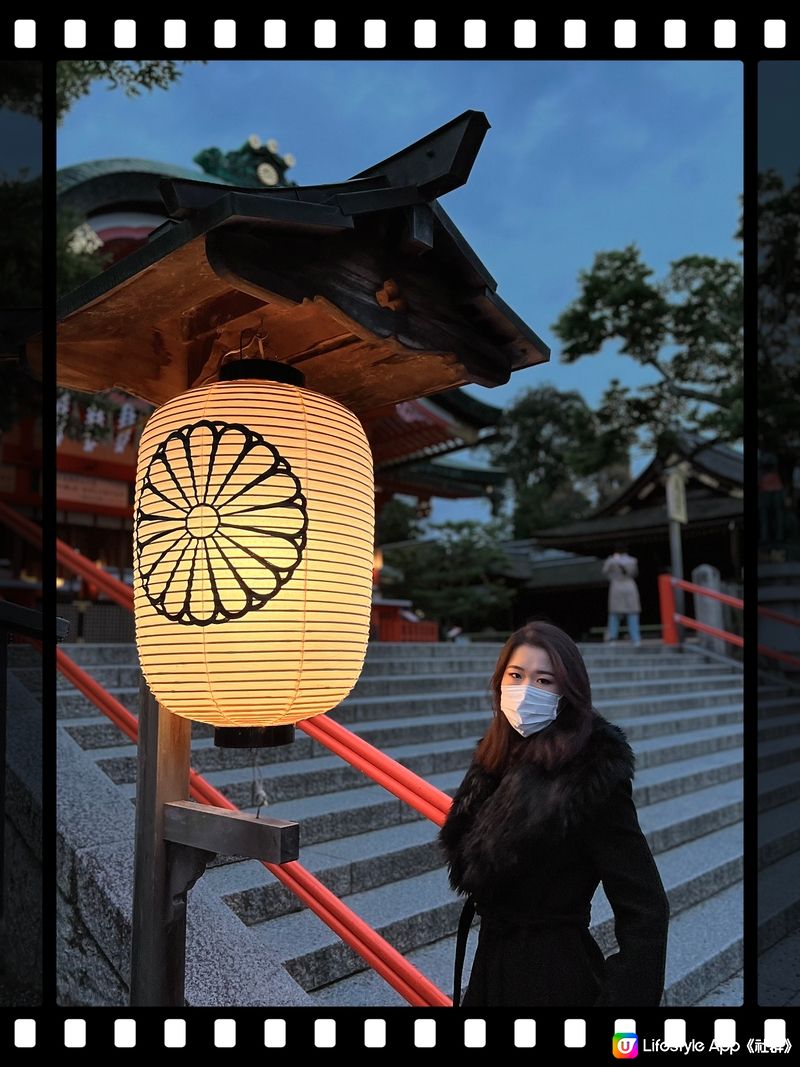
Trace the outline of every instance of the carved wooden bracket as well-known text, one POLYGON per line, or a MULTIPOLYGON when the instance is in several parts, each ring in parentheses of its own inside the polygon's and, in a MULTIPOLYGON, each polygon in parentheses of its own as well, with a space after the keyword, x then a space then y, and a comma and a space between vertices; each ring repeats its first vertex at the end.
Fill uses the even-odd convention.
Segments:
POLYGON ((405 312, 407 309, 407 301, 401 296, 399 285, 392 279, 387 279, 382 289, 376 292, 376 299, 378 304, 382 307, 395 311, 405 312))

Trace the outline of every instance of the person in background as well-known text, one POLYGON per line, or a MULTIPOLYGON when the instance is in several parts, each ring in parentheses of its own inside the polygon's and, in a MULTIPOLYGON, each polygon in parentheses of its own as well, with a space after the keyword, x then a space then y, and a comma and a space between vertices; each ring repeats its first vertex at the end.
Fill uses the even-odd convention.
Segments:
POLYGON ((639 623, 641 608, 639 593, 635 579, 638 574, 638 561, 628 553, 627 545, 618 543, 613 554, 606 559, 603 565, 603 572, 609 580, 608 621, 606 640, 612 643, 618 639, 620 616, 626 615, 629 635, 634 647, 640 647, 641 643, 639 623))
POLYGON ((779 472, 776 458, 771 453, 764 453, 759 458, 758 506, 759 514, 759 540, 762 545, 780 543, 784 542, 784 486, 779 472))

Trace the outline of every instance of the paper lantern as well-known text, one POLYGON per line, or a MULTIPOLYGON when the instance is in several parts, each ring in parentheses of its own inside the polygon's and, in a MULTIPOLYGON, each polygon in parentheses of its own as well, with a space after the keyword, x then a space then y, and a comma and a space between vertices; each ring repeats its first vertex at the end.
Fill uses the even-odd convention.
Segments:
POLYGON ((143 673, 157 701, 173 713, 220 727, 244 728, 285 726, 331 710, 350 692, 362 668, 369 632, 373 567, 374 483, 370 448, 358 418, 331 398, 301 387, 302 374, 284 365, 262 360, 239 360, 221 369, 227 379, 180 394, 158 409, 146 424, 139 447, 134 516, 134 578, 136 637, 143 673))

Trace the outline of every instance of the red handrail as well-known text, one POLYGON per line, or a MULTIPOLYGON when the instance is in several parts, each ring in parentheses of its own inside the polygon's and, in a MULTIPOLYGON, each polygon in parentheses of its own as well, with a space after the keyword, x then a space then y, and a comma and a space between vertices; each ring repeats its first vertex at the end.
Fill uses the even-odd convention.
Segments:
POLYGON ((762 615, 790 625, 800 626, 800 618, 796 617, 758 605, 757 612, 762 615))
POLYGON ((722 630, 681 614, 675 614, 674 618, 676 623, 719 638, 729 643, 739 647, 743 647, 744 641, 742 637, 727 631, 722 630))
POLYGON ((681 579, 677 579, 669 575, 662 575, 659 577, 664 577, 668 579, 672 586, 679 588, 697 595, 702 595, 722 602, 739 609, 743 608, 743 600, 731 596, 681 579))
MULTIPOLYGON (((744 647, 743 637, 718 629, 676 612, 674 594, 674 588, 680 588, 697 595, 702 595, 728 604, 742 610, 744 606, 743 600, 676 578, 668 574, 663 574, 658 576, 659 599, 662 628, 662 641, 668 645, 675 645, 679 643, 677 624, 714 636, 739 647, 744 647)), ((763 655, 800 668, 800 658, 771 648, 760 643, 756 649, 763 655)), ((795 625, 800 625, 800 620, 769 609, 758 607, 759 613, 795 625)))
MULTIPOLYGON (((56 539, 57 558, 66 566, 82 577, 91 581, 111 599, 127 610, 132 612, 134 607, 134 597, 132 588, 112 575, 104 571, 59 539, 56 539)), ((42 544, 42 530, 36 523, 18 513, 4 502, 0 501, 0 518, 33 544, 41 548, 42 544)))

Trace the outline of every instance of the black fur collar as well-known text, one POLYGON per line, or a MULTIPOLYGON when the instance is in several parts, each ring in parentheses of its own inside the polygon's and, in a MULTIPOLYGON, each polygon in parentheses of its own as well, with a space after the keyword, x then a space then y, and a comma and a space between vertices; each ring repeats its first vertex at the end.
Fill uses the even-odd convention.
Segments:
POLYGON ((507 879, 538 840, 550 847, 586 823, 619 781, 634 777, 635 756, 622 729, 596 713, 591 737, 584 749, 565 765, 552 773, 531 764, 515 764, 502 778, 489 774, 474 760, 457 792, 445 823, 439 831, 438 839, 447 857, 450 886, 457 891, 485 899, 500 880, 507 879))

